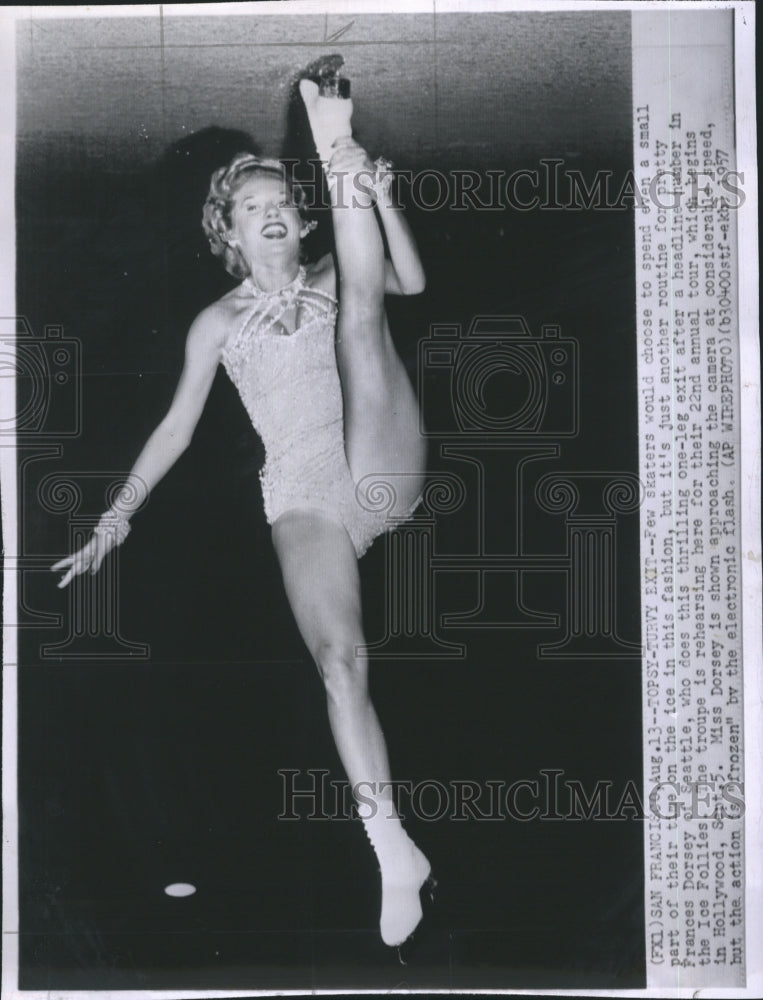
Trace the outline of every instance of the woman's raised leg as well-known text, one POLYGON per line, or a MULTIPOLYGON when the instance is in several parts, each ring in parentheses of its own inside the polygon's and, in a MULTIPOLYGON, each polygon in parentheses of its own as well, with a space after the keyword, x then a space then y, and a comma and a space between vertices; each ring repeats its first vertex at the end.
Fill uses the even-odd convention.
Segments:
MULTIPOLYGON (((420 433, 418 404, 410 379, 392 341, 384 307, 385 267, 383 243, 371 198, 360 190, 353 176, 346 175, 329 184, 339 272, 340 304, 337 331, 337 358, 344 399, 345 447, 351 472, 357 484, 368 474, 382 480, 387 476, 397 498, 395 512, 403 513, 421 492, 426 458, 425 442, 420 433)), ((319 153, 324 158, 333 133, 340 137, 349 135, 351 102, 341 98, 320 96, 316 84, 304 79, 300 86, 319 153), (337 112, 343 105, 347 112, 344 124, 337 112)))
POLYGON ((329 720, 335 743, 351 786, 362 794, 358 810, 379 861, 382 878, 382 909, 380 923, 382 939, 389 945, 399 945, 410 935, 422 917, 419 892, 430 871, 429 863, 402 828, 393 799, 386 746, 383 734, 368 692, 368 661, 354 652, 363 642, 359 573, 355 551, 345 528, 317 510, 292 510, 279 517, 273 526, 273 541, 283 575, 286 592, 300 632, 325 684, 329 720))

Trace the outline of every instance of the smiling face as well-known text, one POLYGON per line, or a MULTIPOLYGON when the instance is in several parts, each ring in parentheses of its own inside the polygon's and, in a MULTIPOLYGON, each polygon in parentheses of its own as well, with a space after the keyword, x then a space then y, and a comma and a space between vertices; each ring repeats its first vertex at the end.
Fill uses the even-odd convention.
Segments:
POLYGON ((233 195, 230 217, 230 233, 250 266, 277 260, 298 262, 301 236, 305 235, 304 224, 289 187, 282 179, 273 174, 259 172, 253 174, 243 181, 233 195))

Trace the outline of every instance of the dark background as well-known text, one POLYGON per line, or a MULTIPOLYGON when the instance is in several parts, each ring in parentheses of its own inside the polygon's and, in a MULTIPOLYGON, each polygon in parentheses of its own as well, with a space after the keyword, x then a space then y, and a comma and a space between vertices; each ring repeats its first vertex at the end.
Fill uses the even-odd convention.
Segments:
MULTIPOLYGON (((21 987, 33 989, 394 987, 468 988, 644 986, 642 831, 639 821, 408 821, 409 830, 431 859, 441 887, 417 956, 404 969, 378 939, 377 869, 359 822, 281 822, 281 768, 325 768, 342 777, 326 719, 322 688, 290 618, 262 510, 257 475, 264 454, 235 392, 221 368, 192 445, 150 499, 116 561, 120 640, 70 635, 86 589, 59 591, 48 572, 26 578, 23 597, 28 625, 57 612, 61 627, 21 629, 19 722, 21 987), (175 880, 194 883, 195 896, 171 900, 162 889, 175 880)), ((356 136, 371 150, 415 170, 537 168, 541 157, 562 157, 567 168, 622 176, 631 165, 630 14, 589 13, 44 19, 19 24, 17 169, 18 307, 39 342, 52 323, 82 344, 77 377, 50 391, 49 419, 43 431, 20 442, 21 552, 54 560, 69 550, 76 527, 105 508, 105 488, 128 469, 173 396, 189 321, 232 283, 206 249, 199 221, 210 172, 243 147, 274 155, 304 152, 299 116, 287 110, 294 72, 323 51, 342 51, 353 86, 356 136), (83 498, 75 510, 50 498, 50 475, 77 483, 83 498), (82 417, 66 438, 67 406, 82 417)), ((579 343, 580 430, 522 486, 526 551, 565 552, 564 520, 532 507, 533 482, 546 472, 637 472, 632 217, 631 211, 423 211, 408 207, 430 282, 425 294, 388 305, 398 346, 415 379, 418 342, 435 322, 467 327, 475 315, 522 314, 533 331, 550 322, 579 343)), ((443 639, 467 644, 466 658, 380 660, 373 669, 373 694, 389 742, 394 777, 422 781, 538 779, 540 768, 556 768, 587 786, 610 779, 618 790, 641 779, 640 660, 538 658, 537 646, 561 638, 560 629, 442 629, 443 639)), ((639 641, 637 517, 617 521, 617 629, 624 640, 639 641)), ((466 465, 442 457, 434 444, 432 467, 466 477, 467 505, 436 523, 437 552, 468 551, 480 501, 466 465)), ((361 563, 368 639, 384 633, 385 542, 379 541, 361 563)), ((474 576, 441 573, 436 612, 465 611, 477 600, 474 576)), ((527 602, 564 620, 565 594, 560 574, 544 573, 528 585, 527 602)), ((514 503, 493 475, 492 511, 514 503)), ((313 239, 313 254, 328 245, 330 227, 325 217, 313 239)), ((443 418, 425 391, 424 418, 431 428, 443 418)), ((496 375, 495 400, 522 388, 496 375)))

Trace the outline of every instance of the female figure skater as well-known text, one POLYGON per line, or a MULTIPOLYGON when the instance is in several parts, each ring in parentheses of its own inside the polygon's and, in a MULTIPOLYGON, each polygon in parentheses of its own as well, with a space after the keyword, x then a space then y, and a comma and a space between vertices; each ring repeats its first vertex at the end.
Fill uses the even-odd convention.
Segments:
POLYGON ((200 313, 188 333, 183 370, 169 411, 148 440, 112 508, 104 514, 87 545, 51 568, 66 571, 59 588, 84 571, 97 572, 107 552, 127 536, 130 515, 189 445, 219 363, 224 365, 266 447, 261 480, 265 509, 293 616, 325 686, 330 727, 381 872, 380 934, 387 945, 400 946, 422 919, 420 891, 433 886, 429 861, 403 830, 393 801, 385 740, 368 691, 368 663, 355 649, 364 645, 357 560, 390 523, 367 501, 366 484, 387 479, 394 492, 393 518, 409 517, 420 498, 425 458, 414 391, 391 339, 384 307, 385 291, 401 294, 421 292, 425 279, 411 234, 378 170, 351 135, 352 101, 341 95, 340 57, 330 56, 313 65, 313 77, 298 84, 330 191, 339 283, 331 254, 308 267, 300 265, 300 243, 311 227, 304 217, 304 194, 288 181, 281 163, 241 153, 213 175, 202 221, 213 251, 242 283, 200 313), (387 262, 374 208, 376 202, 392 258, 387 262))

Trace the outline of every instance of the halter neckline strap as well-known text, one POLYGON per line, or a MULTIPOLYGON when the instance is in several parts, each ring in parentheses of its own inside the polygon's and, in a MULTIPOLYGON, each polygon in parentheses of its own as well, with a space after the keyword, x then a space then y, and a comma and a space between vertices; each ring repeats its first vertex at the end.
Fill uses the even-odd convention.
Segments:
POLYGON ((306 271, 304 266, 300 264, 297 274, 294 279, 290 282, 278 289, 270 291, 265 291, 258 286, 250 274, 243 280, 243 285, 248 293, 255 299, 265 301, 270 301, 279 299, 283 297, 290 297, 295 296, 305 287, 306 275, 306 271))

